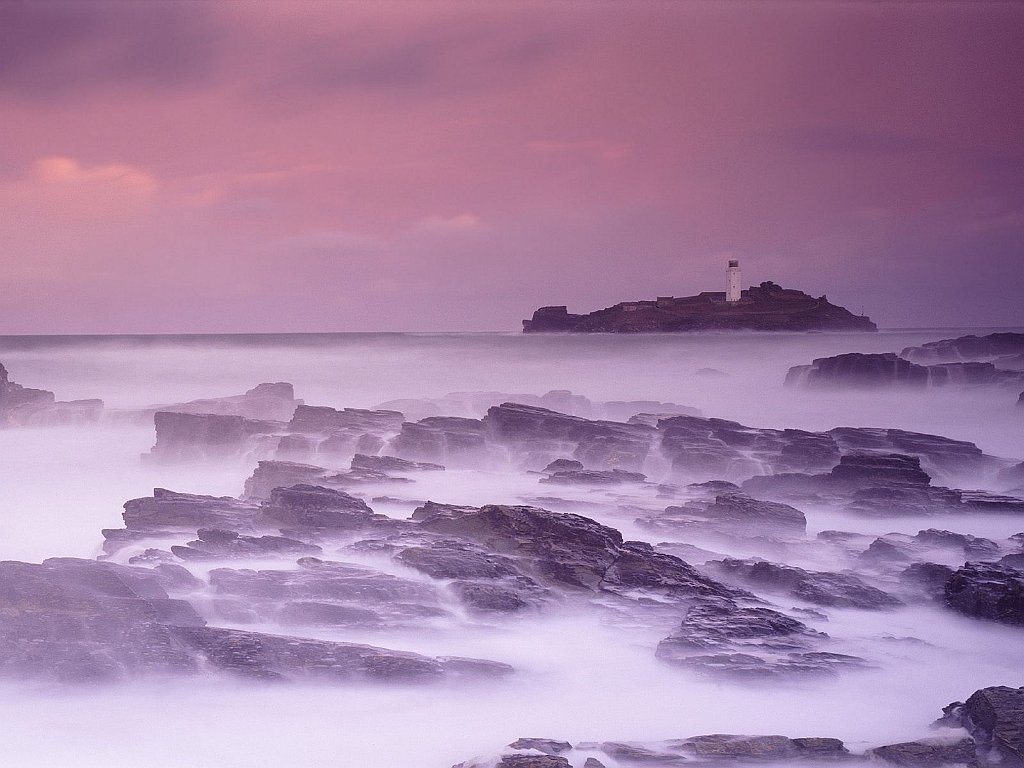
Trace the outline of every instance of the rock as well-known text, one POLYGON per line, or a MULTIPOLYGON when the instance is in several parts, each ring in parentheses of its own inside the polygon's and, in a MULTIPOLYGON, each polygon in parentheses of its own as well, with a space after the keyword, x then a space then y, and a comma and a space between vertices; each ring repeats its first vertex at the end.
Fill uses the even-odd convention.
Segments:
POLYGON ((539 466, 547 464, 553 458, 568 451, 586 467, 597 469, 640 471, 651 449, 655 429, 649 426, 608 421, 593 421, 539 407, 513 403, 503 403, 489 409, 483 421, 495 441, 508 447, 521 458, 535 455, 544 459, 539 466))
POLYGON ((520 738, 508 745, 511 749, 524 750, 533 749, 550 755, 554 755, 572 750, 572 746, 569 742, 540 738, 520 738))
POLYGON ((957 611, 966 615, 1013 625, 1024 625, 1024 572, 1008 566, 992 563, 968 562, 951 576, 945 587, 944 598, 947 605, 957 611))
POLYGON ((803 534, 806 528, 806 519, 801 511, 789 505, 755 499, 740 493, 725 493, 717 496, 713 503, 695 501, 681 506, 671 506, 666 508, 663 515, 652 515, 636 520, 639 524, 649 527, 670 527, 677 522, 687 523, 704 522, 718 529, 758 533, 779 532, 797 534, 803 534))
POLYGON ((560 458, 554 460, 544 467, 542 472, 547 473, 554 473, 562 471, 584 470, 584 465, 580 462, 572 459, 560 458))
POLYGON ((316 529, 355 530, 369 525, 375 518, 373 511, 361 500, 341 491, 317 486, 301 484, 287 488, 275 488, 271 493, 270 499, 261 506, 255 522, 260 527, 295 529, 316 529))
POLYGON ((927 486, 931 481, 930 476, 921 469, 919 457, 900 454, 867 454, 855 453, 842 456, 838 464, 830 471, 830 477, 834 483, 860 488, 894 484, 918 485, 927 486))
POLYGON ((769 281, 742 291, 742 298, 736 302, 726 302, 723 292, 707 292, 687 297, 664 297, 648 301, 625 302, 584 315, 569 314, 565 306, 549 306, 538 309, 530 320, 523 320, 524 333, 562 332, 583 333, 602 332, 625 333, 650 332, 681 332, 715 330, 798 331, 817 330, 851 330, 874 331, 878 328, 866 317, 854 315, 844 308, 830 303, 824 296, 815 298, 797 290, 783 288, 769 281))
POLYGON ((280 636, 211 627, 181 627, 175 629, 175 635, 202 653, 209 664, 222 671, 250 679, 325 680, 351 682, 362 681, 404 683, 421 683, 438 681, 447 677, 493 677, 508 674, 512 668, 493 662, 442 657, 435 658, 365 645, 280 636))
POLYGON ((874 354, 848 353, 814 360, 810 365, 795 366, 788 371, 785 381, 785 385, 815 388, 854 387, 861 388, 896 387, 977 386, 1012 385, 1024 381, 1022 372, 1001 369, 990 363, 973 362, 920 365, 890 353, 874 354))
POLYGON ((444 471, 445 467, 438 464, 415 462, 392 456, 370 456, 357 453, 351 460, 351 469, 366 469, 381 472, 407 472, 430 471, 444 471))
POLYGON ((551 755, 545 755, 537 756, 536 755, 503 755, 494 768, 573 768, 565 757, 551 755))
POLYGON ((123 517, 128 531, 147 532, 156 532, 182 528, 194 531, 200 528, 219 528, 238 531, 251 529, 259 510, 257 506, 238 501, 231 497, 217 497, 180 493, 159 488, 155 488, 152 497, 145 497, 131 500, 125 503, 123 517))
MULTIPOLYGON (((259 443, 259 437, 271 435, 283 428, 282 423, 252 420, 236 415, 195 414, 164 411, 157 411, 153 417, 156 430, 156 443, 145 457, 150 460, 164 463, 214 461, 240 458, 256 450, 259 443)), ((264 449, 271 450, 268 444, 264 449)))
POLYGON ((465 468, 479 468, 501 460, 489 447, 487 441, 487 430, 480 420, 455 417, 429 417, 414 423, 404 422, 399 433, 391 442, 388 448, 397 456, 410 460, 435 463, 448 467, 465 468))
POLYGON ((709 762, 727 761, 786 762, 794 760, 825 760, 846 759, 852 757, 841 740, 829 738, 803 738, 793 739, 777 735, 755 736, 742 736, 722 734, 713 734, 694 737, 671 743, 673 747, 702 761, 709 762))
POLYGON ((606 768, 606 766, 600 761, 593 757, 589 757, 585 760, 583 768, 606 768))
POLYGON ((260 461, 256 469, 246 481, 241 499, 248 501, 259 501, 269 499, 274 488, 298 485, 313 485, 334 489, 349 488, 355 486, 413 482, 406 478, 393 477, 377 470, 365 468, 357 468, 347 471, 336 471, 309 464, 277 460, 273 461, 260 461))
POLYGON ((864 659, 817 650, 828 638, 826 634, 814 631, 801 622, 771 609, 758 606, 742 606, 730 599, 706 599, 691 606, 678 629, 659 643, 656 655, 661 660, 705 674, 758 679, 797 675, 835 675, 839 670, 866 666, 864 659))
POLYGON ((347 408, 340 410, 324 406, 299 405, 288 424, 289 431, 302 434, 347 432, 351 433, 398 432, 405 418, 400 412, 387 410, 381 411, 347 408))
POLYGON ((902 602, 883 591, 869 585, 855 575, 840 573, 807 571, 803 569, 757 560, 724 559, 706 564, 717 574, 729 581, 734 581, 756 590, 760 588, 772 592, 782 592, 794 598, 823 606, 869 610, 885 610, 901 606, 902 602))
POLYGON ((900 356, 909 360, 925 363, 940 362, 975 361, 990 360, 997 357, 1024 353, 1024 333, 1003 332, 990 334, 985 336, 968 335, 952 339, 945 339, 905 348, 900 352, 900 356))
POLYGON ((284 381, 273 383, 262 383, 240 395, 196 400, 184 403, 159 407, 159 411, 193 414, 207 414, 240 416, 252 420, 285 422, 292 418, 295 408, 303 402, 295 399, 293 385, 284 381))
POLYGON ((1014 688, 1003 686, 996 686, 978 690, 964 703, 956 702, 943 709, 944 716, 939 723, 966 728, 979 746, 979 755, 993 754, 991 758, 985 760, 985 764, 1003 766, 1007 768, 1020 768, 1024 763, 1024 688, 1014 688))
POLYGON ((969 559, 989 558, 994 559, 999 557, 1000 547, 992 540, 978 537, 968 534, 961 534, 939 529, 926 529, 920 531, 913 537, 913 541, 923 545, 956 549, 969 559))
POLYGON ((614 469, 602 471, 596 470, 563 470, 557 471, 545 478, 541 478, 539 482, 543 483, 565 485, 620 485, 626 483, 642 483, 646 481, 646 476, 640 473, 614 469))
POLYGON ((101 417, 104 405, 100 399, 90 399, 65 402, 56 401, 54 393, 46 390, 27 388, 10 380, 7 370, 0 363, 0 427, 69 425, 95 422, 101 417))
POLYGON ((185 546, 171 546, 171 553, 184 560, 230 559, 244 558, 318 554, 322 551, 320 547, 289 538, 278 536, 264 536, 258 537, 244 536, 232 531, 213 529, 201 529, 197 532, 198 540, 191 541, 185 546))
POLYGON ((900 573, 899 578, 902 583, 917 587, 930 596, 940 598, 944 596, 945 585, 953 574, 954 569, 944 565, 928 562, 916 563, 909 566, 900 573))
POLYGON ((954 743, 923 740, 887 745, 870 750, 870 754, 888 763, 909 768, 940 768, 947 766, 963 765, 969 768, 976 768, 979 764, 977 756, 977 746, 972 739, 966 738, 954 743))
POLYGON ((482 545, 488 552, 514 559, 520 572, 544 584, 563 589, 620 593, 639 590, 680 598, 702 595, 729 595, 737 593, 699 574, 695 569, 676 557, 656 552, 650 545, 639 542, 624 542, 618 531, 579 515, 553 512, 533 507, 490 505, 478 509, 428 503, 414 512, 413 517, 424 531, 464 538, 482 545))
POLYGON ((396 560, 435 579, 496 579, 520 575, 512 560, 505 557, 487 554, 483 549, 455 541, 441 541, 428 546, 410 547, 402 550, 395 555, 396 560))

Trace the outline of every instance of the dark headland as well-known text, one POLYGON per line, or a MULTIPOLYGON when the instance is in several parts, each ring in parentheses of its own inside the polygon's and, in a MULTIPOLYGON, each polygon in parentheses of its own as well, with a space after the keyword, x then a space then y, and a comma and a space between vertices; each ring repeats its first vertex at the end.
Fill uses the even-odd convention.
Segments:
POLYGON ((877 331, 877 326, 866 316, 853 314, 843 307, 830 303, 825 296, 815 298, 799 290, 787 289, 768 281, 741 291, 739 300, 727 301, 725 292, 703 292, 694 296, 680 297, 660 297, 655 300, 626 302, 586 314, 570 314, 565 306, 549 306, 538 309, 530 320, 523 320, 524 333, 559 332, 584 333, 633 333, 729 330, 784 331, 877 331))

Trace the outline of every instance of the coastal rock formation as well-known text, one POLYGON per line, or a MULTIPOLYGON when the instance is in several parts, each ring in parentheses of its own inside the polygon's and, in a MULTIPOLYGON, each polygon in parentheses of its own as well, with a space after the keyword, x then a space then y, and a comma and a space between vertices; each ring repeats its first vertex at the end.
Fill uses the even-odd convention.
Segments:
POLYGON ((954 573, 946 583, 944 595, 946 604, 955 610, 966 615, 1018 626, 1024 625, 1024 571, 1002 564, 975 562, 968 562, 954 573))
POLYGON ((900 356, 908 360, 925 364, 944 362, 975 361, 994 361, 999 368, 999 358, 1010 358, 1024 354, 1024 333, 1003 332, 989 334, 984 336, 968 335, 952 339, 945 339, 905 348, 900 352, 900 356))
POLYGON ((874 354, 848 353, 813 360, 810 365, 794 366, 787 372, 785 385, 813 388, 846 387, 864 388, 887 387, 930 387, 1017 386, 1024 382, 1024 372, 1002 369, 989 362, 963 362, 921 365, 890 353, 874 354))
POLYGON ((523 320, 524 333, 557 332, 586 333, 648 333, 723 330, 790 331, 826 330, 876 331, 877 327, 868 317, 855 315, 844 308, 830 303, 825 296, 814 298, 798 290, 786 289, 769 281, 742 291, 740 301, 726 303, 724 292, 706 292, 687 297, 660 297, 656 300, 625 302, 585 315, 570 314, 565 306, 551 306, 538 309, 530 320, 523 320))
POLYGON ((46 390, 28 388, 11 381, 5 367, 0 363, 0 427, 27 426, 44 426, 78 424, 97 421, 101 417, 104 406, 101 399, 89 399, 63 402, 56 400, 54 393, 46 390))
POLYGON ((1007 768, 1019 768, 1024 765, 1024 688, 1014 688, 1003 686, 995 686, 976 691, 966 702, 954 702, 943 709, 944 715, 938 723, 965 728, 979 745, 978 755, 983 765, 998 764, 1007 768))

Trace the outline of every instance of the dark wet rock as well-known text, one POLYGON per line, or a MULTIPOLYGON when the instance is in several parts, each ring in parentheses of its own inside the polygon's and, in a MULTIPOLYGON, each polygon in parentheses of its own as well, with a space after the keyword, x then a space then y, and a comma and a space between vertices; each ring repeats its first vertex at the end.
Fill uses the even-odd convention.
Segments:
POLYGON ((841 740, 830 738, 791 738, 775 735, 749 736, 721 734, 711 734, 670 742, 673 747, 704 762, 728 761, 787 762, 794 760, 826 760, 847 759, 851 756, 841 740))
POLYGON ((341 609, 371 609, 375 617, 371 624, 393 624, 404 625, 446 615, 440 604, 438 593, 431 585, 383 573, 366 567, 305 557, 299 561, 301 567, 296 570, 261 570, 218 568, 210 572, 210 584, 218 598, 230 601, 225 605, 243 604, 266 620, 288 623, 305 618, 301 623, 326 624, 334 616, 347 625, 355 614, 341 609))
POLYGON ((415 462, 392 456, 365 455, 357 453, 352 459, 351 464, 352 469, 372 470, 385 473, 390 472, 442 471, 446 468, 442 465, 422 462, 415 462))
POLYGON ((186 560, 232 559, 245 558, 306 555, 318 554, 322 551, 320 547, 286 537, 278 536, 263 536, 257 537, 241 535, 236 532, 216 529, 200 529, 197 533, 197 539, 189 542, 184 546, 172 546, 171 551, 176 557, 186 560))
POLYGON ((986 619, 1012 625, 1024 625, 1024 571, 1000 564, 976 562, 969 562, 953 573, 945 587, 945 603, 956 611, 972 617, 986 619))
POLYGON ((739 491, 741 487, 734 483, 722 480, 711 480, 700 483, 690 483, 688 487, 700 490, 705 490, 716 494, 724 492, 735 491, 739 491))
POLYGON ((984 361, 1003 356, 1024 353, 1024 333, 1002 332, 989 334, 985 336, 968 335, 952 339, 945 339, 905 348, 900 352, 900 356, 912 361, 925 363, 969 361, 984 361))
POLYGON ((507 402, 489 409, 483 420, 495 442, 506 446, 521 457, 537 456, 545 458, 537 466, 544 466, 552 459, 569 452, 587 468, 640 471, 652 447, 655 429, 644 425, 607 421, 593 421, 540 407, 507 402))
POLYGON ((844 669, 863 667, 866 663, 858 657, 818 650, 828 639, 827 635, 813 630, 798 620, 771 609, 759 606, 743 606, 730 599, 706 599, 691 606, 678 629, 659 643, 655 656, 664 661, 701 673, 719 676, 761 679, 797 675, 833 675, 844 669))
POLYGON ((162 406, 155 410, 170 412, 193 414, 208 414, 240 416, 250 420, 284 422, 292 418, 295 408, 303 401, 295 399, 293 385, 284 381, 273 383, 262 383, 240 395, 217 398, 200 399, 174 405, 162 406))
POLYGON ((480 420, 456 417, 438 417, 425 418, 414 423, 404 422, 399 433, 391 442, 389 448, 395 455, 412 461, 436 463, 447 467, 464 468, 478 468, 503 459, 488 445, 486 428, 480 420))
POLYGON ((272 635, 211 627, 190 627, 175 629, 175 635, 203 653, 208 662, 220 670, 242 677, 263 680, 281 679, 418 683, 438 681, 447 677, 501 676, 511 671, 507 665, 484 661, 443 657, 436 658, 364 645, 272 635))
POLYGON ((944 530, 934 529, 926 529, 918 532, 913 538, 914 542, 927 546, 933 546, 957 549, 968 559, 999 558, 1000 548, 996 542, 986 538, 976 537, 970 534, 961 534, 944 530))
POLYGON ((587 757, 583 765, 583 768, 606 768, 606 766, 600 761, 595 758, 591 757, 587 757))
POLYGON ((54 558, 39 564, 0 562, 0 676, 15 678, 45 679, 72 682, 118 679, 135 674, 153 674, 195 671, 194 655, 174 640, 172 626, 200 626, 205 623, 188 602, 169 598, 159 575, 148 569, 70 558, 54 558))
POLYGON ((542 472, 547 473, 553 473, 563 471, 583 470, 584 466, 581 462, 572 459, 560 458, 552 461, 543 468, 542 472))
POLYGON ((649 545, 638 542, 623 542, 621 534, 616 530, 579 515, 553 512, 531 507, 491 505, 480 508, 457 507, 431 503, 415 511, 413 517, 424 531, 464 538, 483 546, 489 552, 515 559, 519 571, 542 583, 563 588, 622 593, 634 590, 644 590, 675 597, 735 594, 732 590, 701 575, 689 565, 673 556, 657 552, 649 545))
POLYGON ((968 490, 959 492, 964 507, 973 511, 996 514, 1003 513, 1017 514, 1024 513, 1024 497, 993 494, 984 491, 968 490))
POLYGON ((568 742, 542 738, 520 738, 508 745, 511 749, 524 750, 533 749, 544 753, 554 755, 572 750, 572 744, 568 742))
POLYGON ((336 471, 310 464, 275 460, 273 461, 260 461, 251 476, 246 480, 242 500, 257 501, 269 499, 274 488, 301 485, 313 485, 334 489, 351 488, 356 486, 401 483, 412 482, 406 478, 393 477, 381 471, 367 468, 358 468, 346 471, 336 471))
MULTIPOLYGON (((196 462, 214 460, 238 459, 258 450, 261 436, 271 436, 283 429, 281 422, 251 420, 237 415, 198 414, 157 411, 153 416, 156 433, 156 442, 146 458, 158 462, 196 462)), ((269 444, 264 441, 265 450, 270 450, 269 444)))
POLYGON ((908 562, 913 558, 906 548, 882 536, 874 540, 869 547, 859 556, 864 560, 877 563, 897 563, 908 562))
POLYGON ((636 521, 644 527, 661 529, 700 523, 724 530, 752 531, 762 534, 766 532, 777 532, 802 535, 806 527, 806 518, 798 509, 785 504, 755 499, 741 493, 719 494, 712 503, 696 501, 679 506, 669 506, 663 513, 648 515, 636 521))
POLYGON ((914 456, 899 454, 867 454, 855 453, 842 456, 839 462, 830 472, 831 480, 835 483, 860 488, 894 484, 928 486, 932 480, 921 468, 920 458, 914 456))
POLYGON ((887 745, 870 750, 870 755, 889 763, 906 768, 938 768, 959 765, 975 768, 979 765, 976 743, 969 737, 953 743, 923 740, 887 745))
POLYGON ((998 561, 999 564, 1011 567, 1019 570, 1024 571, 1024 553, 1013 553, 1002 557, 998 561))
POLYGON ((375 518, 373 511, 360 499, 342 491, 311 485, 297 485, 287 488, 275 488, 271 493, 270 499, 260 507, 256 522, 260 527, 312 529, 355 530, 369 525, 375 518))
POLYGON ((348 432, 354 433, 395 432, 401 427, 405 417, 398 411, 379 411, 349 408, 339 410, 324 406, 299 405, 296 409, 288 425, 289 431, 302 434, 348 432))
POLYGON ((945 587, 953 573, 954 569, 945 565, 928 562, 912 564, 902 571, 899 576, 901 583, 916 587, 932 597, 940 598, 944 596, 945 587))
POLYGON ((785 381, 786 385, 816 388, 851 387, 866 388, 895 387, 982 386, 1013 384, 1024 380, 1024 375, 1016 371, 1005 370, 987 362, 963 362, 921 365, 891 353, 848 353, 813 360, 810 365, 795 366, 788 371, 785 381))
POLYGON ((408 547, 394 556, 396 560, 435 579, 495 579, 520 575, 513 562, 508 558, 489 554, 480 548, 455 541, 440 541, 427 546, 408 547))
POLYGON ((646 481, 646 476, 641 473, 615 469, 613 470, 559 470, 539 481, 543 483, 566 485, 620 485, 626 483, 641 483, 646 481))
POLYGON ((539 756, 518 754, 520 755, 503 755, 494 768, 573 768, 566 758, 554 755, 543 755, 539 756))
POLYGON ((604 754, 615 760, 630 764, 648 764, 653 765, 662 764, 677 765, 682 763, 683 758, 679 753, 671 752, 641 744, 626 742, 613 742, 609 741, 596 745, 604 754))
POLYGON ((725 559, 708 563, 713 572, 728 581, 733 581, 757 591, 762 590, 785 593, 794 598, 823 606, 869 610, 885 610, 902 606, 901 601, 881 590, 867 584, 861 579, 851 574, 809 571, 794 567, 758 560, 725 559))
POLYGON ((510 614, 538 604, 537 595, 542 592, 536 588, 531 581, 524 578, 514 581, 524 588, 518 589, 498 583, 485 583, 477 581, 455 581, 449 586, 460 602, 470 610, 475 612, 493 614, 510 614))
POLYGON ((1005 768, 1020 768, 1024 763, 1024 688, 1014 688, 1003 686, 996 686, 978 690, 964 702, 954 702, 943 709, 944 716, 940 719, 939 724, 965 728, 979 745, 979 755, 986 756, 984 763, 988 765, 999 765, 1005 768))
POLYGON ((195 531, 201 528, 221 528, 231 530, 250 530, 259 510, 257 506, 239 501, 231 497, 216 497, 182 493, 156 488, 152 497, 145 497, 131 500, 125 503, 123 516, 127 530, 141 532, 160 532, 168 529, 183 528, 195 531))

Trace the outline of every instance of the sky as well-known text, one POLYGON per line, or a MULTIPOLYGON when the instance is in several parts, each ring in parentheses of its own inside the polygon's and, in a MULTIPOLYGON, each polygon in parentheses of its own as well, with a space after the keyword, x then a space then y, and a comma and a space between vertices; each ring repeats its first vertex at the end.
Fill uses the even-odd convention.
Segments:
POLYGON ((1024 3, 669 2, 232 2, 22 2, 0 1, 0 334, 513 330, 540 305, 561 304, 582 313, 627 300, 723 289, 726 260, 740 258, 746 284, 772 280, 866 313, 884 327, 1024 326, 1024 3))

